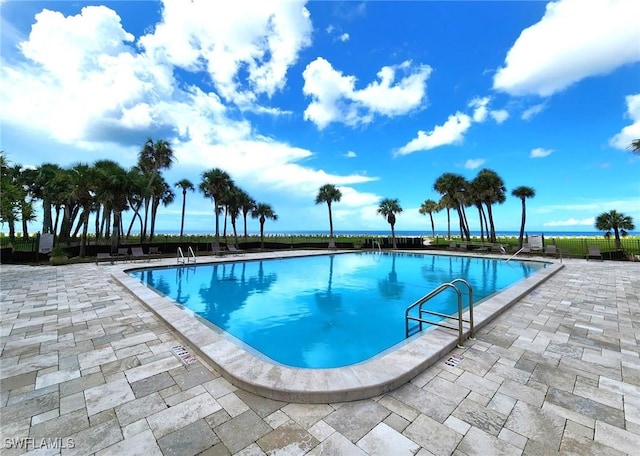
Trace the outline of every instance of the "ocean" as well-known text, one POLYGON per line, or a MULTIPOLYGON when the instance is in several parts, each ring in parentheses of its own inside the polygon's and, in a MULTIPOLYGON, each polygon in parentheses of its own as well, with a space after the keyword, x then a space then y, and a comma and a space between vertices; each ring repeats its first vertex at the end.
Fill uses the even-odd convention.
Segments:
MULTIPOLYGON (((525 235, 543 235, 547 237, 603 237, 605 232, 597 231, 525 231, 525 235)), ((320 236, 329 236, 329 230, 305 230, 275 231, 265 230, 265 237, 282 236, 307 236, 311 237, 320 236)), ((334 236, 386 237, 391 235, 390 230, 366 230, 334 230, 334 236)), ((395 230, 396 237, 432 237, 431 230, 395 230)), ((495 234, 499 237, 519 237, 519 231, 499 231, 495 234)), ((168 230, 163 230, 157 235, 177 235, 180 231, 168 230)), ((210 232, 185 232, 185 235, 211 235, 213 230, 210 232)), ((448 232, 438 230, 434 233, 439 237, 446 237, 448 232)), ((472 231, 471 236, 480 237, 480 231, 472 231)), ((628 236, 640 236, 640 232, 629 232, 628 236)), ((455 237, 460 235, 459 231, 452 230, 451 235, 455 237)), ((254 236, 259 235, 259 232, 249 231, 249 235, 254 236)), ((227 229, 227 235, 232 235, 232 230, 227 229)), ((244 234, 239 229, 238 236, 244 234)))

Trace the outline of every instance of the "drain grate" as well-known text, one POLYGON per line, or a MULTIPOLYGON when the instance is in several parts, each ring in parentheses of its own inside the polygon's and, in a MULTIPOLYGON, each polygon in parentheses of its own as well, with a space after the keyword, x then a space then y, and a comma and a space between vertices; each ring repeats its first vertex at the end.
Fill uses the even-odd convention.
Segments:
POLYGON ((176 356, 181 360, 183 364, 188 365, 195 363, 197 361, 195 357, 189 353, 189 351, 184 347, 180 345, 171 348, 172 353, 176 356))

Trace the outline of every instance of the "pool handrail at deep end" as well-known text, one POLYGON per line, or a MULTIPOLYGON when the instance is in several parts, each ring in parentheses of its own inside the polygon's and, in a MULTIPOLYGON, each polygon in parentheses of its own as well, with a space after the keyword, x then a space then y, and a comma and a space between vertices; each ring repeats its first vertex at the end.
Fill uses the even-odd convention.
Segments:
POLYGON ((457 278, 449 282, 443 283, 407 307, 405 311, 405 337, 409 338, 409 320, 415 321, 419 321, 419 332, 422 331, 423 323, 434 325, 449 329, 458 331, 458 348, 464 348, 464 335, 463 322, 469 323, 469 338, 474 340, 473 307, 473 291, 471 285, 465 280, 461 278, 457 278), (451 288, 456 291, 458 304, 458 318, 450 315, 423 309, 423 305, 432 298, 444 291, 451 288), (456 287, 455 283, 463 283, 469 289, 469 320, 462 319, 462 292, 456 287), (435 316, 448 319, 453 319, 458 321, 458 329, 449 325, 422 318, 423 314, 435 316), (408 313, 417 306, 418 308, 418 316, 412 316, 408 313))

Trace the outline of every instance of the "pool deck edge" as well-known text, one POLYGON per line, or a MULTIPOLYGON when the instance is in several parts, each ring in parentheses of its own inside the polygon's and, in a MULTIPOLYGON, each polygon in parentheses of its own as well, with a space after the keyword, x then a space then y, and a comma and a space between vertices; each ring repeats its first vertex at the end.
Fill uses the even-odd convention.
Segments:
MULTIPOLYGON (((162 297, 128 274, 128 270, 144 267, 160 267, 175 266, 175 260, 167 259, 152 263, 109 266, 113 279, 172 328, 206 362, 212 365, 232 384, 247 391, 275 400, 299 403, 325 403, 351 401, 374 397, 392 390, 406 383, 454 349, 459 341, 457 333, 436 327, 424 332, 370 360, 354 365, 340 368, 322 369, 295 368, 272 363, 253 355, 168 298, 162 297)), ((544 261, 550 264, 544 269, 480 303, 474 310, 475 330, 479 329, 561 269, 563 265, 557 262, 544 261)), ((265 259, 265 256, 244 255, 240 257, 201 257, 201 262, 245 261, 255 259, 265 259)), ((327 254, 327 251, 307 251, 267 257, 276 258, 321 254, 327 254)), ((470 334, 467 329, 465 339, 470 334)))

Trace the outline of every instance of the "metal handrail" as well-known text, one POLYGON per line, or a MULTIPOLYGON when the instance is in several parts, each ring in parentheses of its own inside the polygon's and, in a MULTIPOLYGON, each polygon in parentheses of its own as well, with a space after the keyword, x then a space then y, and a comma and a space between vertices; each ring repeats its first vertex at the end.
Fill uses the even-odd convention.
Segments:
POLYGON ((179 246, 177 249, 177 262, 178 264, 182 263, 183 265, 186 264, 193 262, 195 265, 196 261, 196 257, 194 252, 191 246, 188 247, 188 256, 186 259, 184 255, 182 248, 179 246), (193 259, 192 261, 190 260, 193 259))
POLYGON ((464 279, 458 278, 450 282, 442 284, 409 306, 405 311, 405 329, 406 337, 409 337, 409 320, 419 321, 419 331, 422 331, 424 323, 430 324, 454 330, 458 330, 459 336, 458 348, 464 348, 464 343, 463 322, 470 323, 470 339, 474 339, 473 320, 473 301, 472 288, 464 279), (457 293, 458 307, 458 318, 453 316, 432 311, 424 310, 422 306, 429 300, 447 289, 452 289, 457 293), (469 288, 469 309, 470 319, 466 320, 462 318, 462 293, 455 285, 455 283, 463 283, 469 288), (453 327, 449 325, 423 318, 423 314, 438 316, 444 318, 453 319, 458 321, 458 328, 453 327), (418 317, 410 316, 409 312, 418 305, 418 317))

